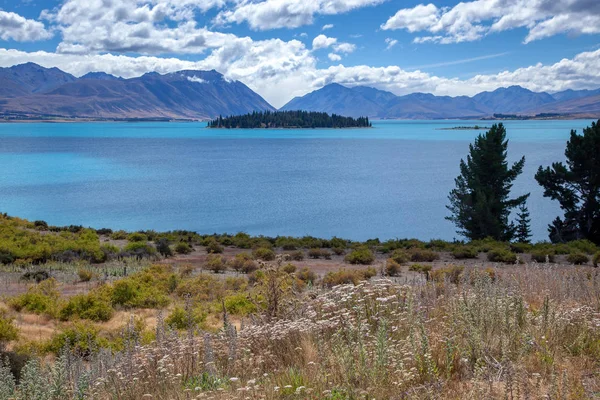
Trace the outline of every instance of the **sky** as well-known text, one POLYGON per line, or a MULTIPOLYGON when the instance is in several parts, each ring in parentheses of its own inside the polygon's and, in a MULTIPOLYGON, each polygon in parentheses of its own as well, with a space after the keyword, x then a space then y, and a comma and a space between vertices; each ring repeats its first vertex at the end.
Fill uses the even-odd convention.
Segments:
POLYGON ((600 87, 600 0, 434 0, 430 2, 390 0, 0 0, 0 68, 33 61, 45 67, 57 67, 78 77, 90 71, 101 71, 128 78, 151 72, 166 73, 184 69, 216 70, 230 79, 242 81, 278 108, 290 100, 333 82, 349 86, 366 85, 393 92, 398 95, 420 92, 454 96, 467 95, 517 84, 535 91, 557 92, 567 89, 594 89, 600 87))

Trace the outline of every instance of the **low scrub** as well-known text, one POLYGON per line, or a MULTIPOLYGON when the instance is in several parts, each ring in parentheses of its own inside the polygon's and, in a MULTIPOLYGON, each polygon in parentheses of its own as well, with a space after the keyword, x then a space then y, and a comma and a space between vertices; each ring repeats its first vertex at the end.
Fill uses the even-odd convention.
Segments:
POLYGON ((330 272, 326 274, 322 281, 322 284, 327 287, 331 287, 343 284, 352 284, 356 285, 362 281, 367 280, 376 275, 376 272, 374 268, 371 268, 363 271, 359 270, 354 270, 342 269, 335 272, 330 272))
POLYGON ((190 254, 193 250, 193 249, 188 243, 184 242, 180 242, 176 244, 175 248, 175 252, 179 254, 190 254))
POLYGON ((257 259, 265 261, 271 261, 275 259, 275 252, 269 248, 261 247, 257 248, 252 253, 255 259, 257 259))
POLYGON ((451 265, 451 266, 441 268, 430 271, 430 278, 434 281, 439 282, 443 282, 447 281, 453 284, 459 284, 462 278, 465 267, 463 266, 455 266, 451 265))
POLYGON ((207 258, 204 268, 213 272, 214 273, 221 273, 226 272, 227 266, 222 256, 217 254, 210 254, 207 258))
POLYGON ((499 249, 491 249, 487 255, 488 261, 493 262, 497 262, 513 264, 517 262, 517 255, 509 250, 499 249))
POLYGON ((531 254, 531 259, 536 262, 540 263, 544 263, 548 262, 553 263, 555 260, 555 253, 553 249, 549 248, 544 248, 546 249, 537 249, 532 251, 531 254))
POLYGON ((416 248, 410 251, 410 260, 413 262, 432 262, 439 259, 439 254, 434 251, 430 250, 416 248))
POLYGON ((585 264, 589 262, 589 257, 585 254, 581 252, 572 252, 574 253, 570 253, 567 257, 567 261, 572 264, 578 265, 582 265, 585 264))
POLYGON ((331 259, 331 254, 328 250, 319 248, 312 248, 308 250, 308 256, 313 259, 322 259, 320 258, 327 259, 331 259))
POLYGON ((401 266, 398 262, 391 258, 387 258, 384 269, 384 275, 387 276, 396 276, 400 275, 401 271, 401 266))
POLYGON ((375 256, 371 250, 365 247, 363 247, 351 251, 350 253, 345 256, 345 261, 351 264, 355 264, 368 265, 372 264, 375 260, 375 256))
POLYGON ((94 321, 108 321, 112 316, 114 311, 108 298, 105 298, 95 293, 90 293, 86 294, 81 294, 71 297, 65 305, 61 309, 59 313, 59 318, 64 321, 70 320, 74 318, 84 319, 94 321))
POLYGON ((391 253, 390 258, 400 265, 407 263, 410 259, 410 255, 404 250, 400 249, 396 249, 391 253))
POLYGON ((475 247, 469 246, 459 246, 454 249, 451 254, 454 258, 459 260, 466 259, 474 259, 478 258, 479 253, 475 247))
POLYGON ((598 267, 600 264, 600 251, 594 255, 592 262, 594 267, 598 267))

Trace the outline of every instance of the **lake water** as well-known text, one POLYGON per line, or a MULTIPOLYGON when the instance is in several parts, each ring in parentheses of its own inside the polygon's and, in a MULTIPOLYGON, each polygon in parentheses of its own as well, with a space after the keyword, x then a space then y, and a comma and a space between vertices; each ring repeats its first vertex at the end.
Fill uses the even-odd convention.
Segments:
MULTIPOLYGON (((331 237, 335 236, 358 240, 414 237, 426 240, 436 238, 451 240, 458 237, 452 224, 445 220, 448 193, 453 187, 460 159, 466 156, 469 144, 478 132, 439 129, 474 124, 490 126, 490 121, 375 121, 373 129, 327 130, 210 130, 202 123, 77 123, 69 124, 33 123, 0 124, 0 211, 33 220, 43 219, 54 225, 80 224, 86 226, 131 230, 146 229, 164 230, 187 229, 203 233, 244 231, 251 234, 331 237)), ((538 166, 564 160, 564 148, 571 129, 581 130, 592 122, 587 120, 568 121, 507 121, 510 161, 526 155, 526 167, 513 188, 515 194, 531 192, 529 204, 535 241, 547 239, 547 224, 561 213, 556 203, 542 197, 542 191, 533 178, 538 166)))

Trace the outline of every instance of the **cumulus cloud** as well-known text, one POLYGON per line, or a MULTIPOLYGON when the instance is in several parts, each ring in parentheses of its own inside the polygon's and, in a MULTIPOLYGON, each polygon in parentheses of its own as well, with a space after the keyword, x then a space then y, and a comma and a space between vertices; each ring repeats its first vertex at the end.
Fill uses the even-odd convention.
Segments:
POLYGON ((600 33, 600 2, 593 0, 566 0, 562 1, 540 0, 477 0, 458 3, 455 7, 440 8, 433 4, 421 4, 411 8, 401 9, 380 26, 384 30, 404 29, 410 32, 430 32, 425 36, 417 37, 414 41, 418 43, 434 42, 445 44, 479 40, 488 34, 518 28, 525 28, 529 31, 524 39, 525 43, 563 33, 576 34, 589 34, 600 33))
POLYGON ((328 57, 331 61, 337 62, 335 61, 339 61, 343 58, 339 55, 334 53, 330 53, 329 52, 328 57))
POLYGON ((331 29, 335 26, 332 24, 327 24, 323 26, 322 29, 323 30, 331 29))
POLYGON ((43 40, 51 38, 54 35, 45 28, 44 23, 34 20, 25 18, 20 15, 13 12, 7 12, 0 10, 0 39, 7 41, 8 40, 12 40, 21 42, 43 40))
POLYGON ((199 77, 195 76, 189 77, 188 75, 187 79, 188 81, 196 83, 205 83, 207 82, 203 79, 199 77))
POLYGON ((377 5, 382 3, 386 0, 266 0, 257 2, 239 1, 233 10, 222 10, 215 19, 215 23, 221 25, 231 23, 239 24, 245 22, 254 30, 265 30, 279 28, 294 28, 305 25, 312 24, 315 15, 332 15, 344 13, 358 8, 377 5))
POLYGON ((315 50, 332 47, 335 52, 348 54, 353 52, 357 48, 354 44, 343 42, 338 42, 337 38, 328 37, 325 35, 321 34, 313 39, 312 46, 313 50, 315 50))

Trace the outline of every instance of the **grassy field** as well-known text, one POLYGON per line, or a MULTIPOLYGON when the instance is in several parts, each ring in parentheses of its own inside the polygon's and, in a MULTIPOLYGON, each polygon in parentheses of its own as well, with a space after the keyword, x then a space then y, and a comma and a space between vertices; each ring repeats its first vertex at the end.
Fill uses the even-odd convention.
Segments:
POLYGON ((71 227, 52 227, 41 221, 32 222, 0 215, 0 348, 3 360, 0 369, 0 399, 58 399, 81 398, 108 399, 441 399, 588 399, 600 397, 600 271, 594 267, 600 260, 599 249, 590 242, 511 244, 488 240, 469 243, 408 240, 353 242, 341 239, 251 237, 247 235, 201 235, 191 232, 118 232, 71 227))

